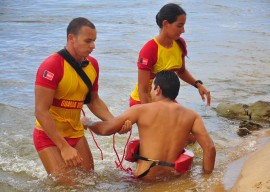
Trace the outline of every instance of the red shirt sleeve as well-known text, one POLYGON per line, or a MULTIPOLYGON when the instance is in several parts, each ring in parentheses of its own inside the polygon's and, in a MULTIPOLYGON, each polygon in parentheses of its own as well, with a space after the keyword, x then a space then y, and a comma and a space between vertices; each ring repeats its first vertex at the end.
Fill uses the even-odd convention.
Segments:
POLYGON ((97 76, 92 86, 92 91, 98 91, 98 87, 99 87, 98 83, 99 75, 99 68, 98 63, 96 59, 90 56, 88 56, 88 61, 89 59, 91 63, 96 71, 97 75, 97 76))
POLYGON ((137 63, 138 69, 147 70, 151 71, 152 70, 154 65, 157 61, 158 46, 154 40, 153 39, 149 41, 144 45, 139 54, 138 62, 137 63))
POLYGON ((55 53, 42 62, 37 71, 35 85, 37 85, 52 89, 56 89, 63 76, 64 59, 63 61, 63 59, 59 54, 55 53))

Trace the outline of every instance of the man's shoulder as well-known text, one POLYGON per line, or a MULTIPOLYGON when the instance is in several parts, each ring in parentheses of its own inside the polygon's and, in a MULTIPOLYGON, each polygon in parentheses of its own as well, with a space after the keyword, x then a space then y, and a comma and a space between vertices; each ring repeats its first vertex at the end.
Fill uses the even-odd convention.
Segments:
POLYGON ((92 62, 94 63, 98 63, 97 59, 89 55, 88 57, 87 55, 87 59, 92 62))
POLYGON ((139 115, 139 116, 144 115, 149 111, 155 109, 156 107, 155 108, 155 103, 145 103, 143 104, 139 104, 131 106, 128 110, 130 112, 135 114, 135 113, 139 115))
POLYGON ((186 107, 182 105, 179 105, 179 108, 186 113, 190 115, 198 115, 198 113, 194 110, 190 108, 186 107))
POLYGON ((93 66, 98 73, 99 71, 99 67, 97 59, 95 59, 95 58, 91 56, 87 56, 87 61, 88 59, 93 66))
POLYGON ((62 70, 64 61, 64 58, 60 55, 58 53, 54 53, 50 55, 41 63, 42 64, 38 67, 41 68, 48 69, 52 70, 52 69, 56 71, 62 70))
POLYGON ((143 115, 147 113, 155 114, 161 112, 162 112, 169 108, 169 105, 165 104, 164 106, 164 103, 157 101, 149 103, 147 103, 138 105, 137 109, 135 110, 140 111, 141 115, 143 115))
POLYGON ((62 56, 55 52, 56 53, 53 53, 47 57, 44 61, 45 62, 62 62, 64 60, 62 56))
POLYGON ((63 76, 63 67, 64 59, 59 54, 55 53, 54 53, 48 57, 42 62, 37 71, 35 84, 50 88, 55 89, 62 78, 63 76))
POLYGON ((180 115, 180 117, 188 118, 189 119, 193 119, 197 118, 198 114, 195 110, 192 109, 182 105, 183 104, 175 103, 176 104, 172 106, 176 107, 173 109, 174 113, 179 113, 180 115))

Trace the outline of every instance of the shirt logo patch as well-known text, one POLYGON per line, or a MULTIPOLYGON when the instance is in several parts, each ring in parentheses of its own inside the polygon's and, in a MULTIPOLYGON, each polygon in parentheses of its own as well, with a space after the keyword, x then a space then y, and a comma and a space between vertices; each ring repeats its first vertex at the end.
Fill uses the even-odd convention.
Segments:
POLYGON ((147 65, 148 63, 148 59, 146 58, 140 58, 140 63, 144 65, 147 65))
POLYGON ((53 79, 54 75, 54 73, 50 72, 46 70, 45 70, 43 74, 43 77, 51 81, 53 79))

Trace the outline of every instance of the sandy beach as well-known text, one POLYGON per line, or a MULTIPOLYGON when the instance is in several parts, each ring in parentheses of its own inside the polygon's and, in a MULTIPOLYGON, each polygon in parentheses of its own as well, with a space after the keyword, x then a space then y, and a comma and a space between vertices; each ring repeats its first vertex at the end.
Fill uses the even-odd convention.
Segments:
MULTIPOLYGON (((270 137, 268 136, 260 147, 255 152, 250 155, 244 163, 239 176, 236 182, 230 191, 233 192, 265 192, 270 191, 270 173, 269 175, 270 167, 270 145, 269 141, 270 137)), ((269 135, 270 133, 269 129, 265 134, 269 135)))

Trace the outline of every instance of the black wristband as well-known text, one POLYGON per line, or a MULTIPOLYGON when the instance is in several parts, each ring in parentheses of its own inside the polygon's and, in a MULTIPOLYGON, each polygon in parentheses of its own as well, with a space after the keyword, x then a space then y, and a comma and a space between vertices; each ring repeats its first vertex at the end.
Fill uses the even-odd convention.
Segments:
POLYGON ((197 85, 197 83, 203 84, 204 83, 200 80, 196 80, 193 86, 196 88, 198 88, 197 85))

